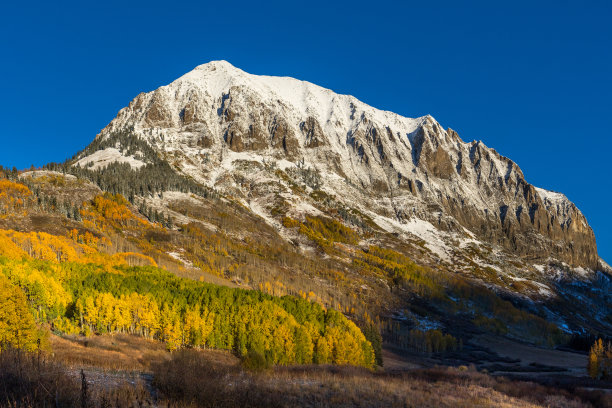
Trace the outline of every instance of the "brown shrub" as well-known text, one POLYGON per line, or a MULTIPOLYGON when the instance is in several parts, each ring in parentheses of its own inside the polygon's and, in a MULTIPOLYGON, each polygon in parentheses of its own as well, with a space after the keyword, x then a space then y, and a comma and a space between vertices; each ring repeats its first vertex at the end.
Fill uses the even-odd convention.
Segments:
POLYGON ((69 366, 84 366, 97 367, 109 370, 115 370, 140 371, 149 369, 150 364, 171 358, 163 343, 125 334, 117 334, 86 337, 80 336, 65 336, 61 337, 53 335, 49 338, 54 355, 54 360, 69 366))
POLYGON ((188 405, 202 407, 272 407, 281 406, 275 400, 277 396, 269 395, 256 388, 252 376, 242 370, 238 361, 226 353, 214 352, 203 352, 192 350, 182 350, 174 354, 173 359, 153 366, 154 378, 154 384, 166 400, 184 406, 188 405))
POLYGON ((18 350, 5 350, 0 353, 0 407, 15 407, 54 406, 76 406, 80 396, 80 389, 78 383, 66 373, 62 366, 45 360, 44 356, 36 354, 28 354, 18 350))
POLYGON ((60 363, 48 359, 46 355, 35 353, 27 353, 17 350, 8 350, 0 353, 0 407, 73 407, 106 408, 110 407, 125 408, 137 406, 142 408, 154 406, 153 398, 142 381, 128 379, 120 374, 112 376, 92 370, 85 372, 79 369, 72 369, 60 363))

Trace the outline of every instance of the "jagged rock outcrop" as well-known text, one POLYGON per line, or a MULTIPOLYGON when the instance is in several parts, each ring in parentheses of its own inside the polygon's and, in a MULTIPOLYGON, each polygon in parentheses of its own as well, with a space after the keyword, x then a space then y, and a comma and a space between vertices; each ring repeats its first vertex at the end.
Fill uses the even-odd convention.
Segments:
MULTIPOLYGON (((132 129, 134 136, 143 138, 163 155, 172 153, 181 170, 201 182, 222 189, 235 160, 283 163, 283 168, 294 166, 316 169, 321 178, 320 188, 348 207, 404 222, 413 217, 428 221, 441 231, 465 235, 465 228, 477 237, 535 262, 552 257, 572 265, 597 269, 598 259, 594 234, 581 212, 563 195, 536 188, 527 182, 518 165, 480 142, 465 143, 454 130, 444 128, 430 116, 413 119, 373 108, 348 95, 340 95, 312 84, 291 78, 249 75, 222 60, 200 66, 167 86, 137 96, 97 137, 104 138, 119 130, 132 129)), ((241 189, 246 197, 257 197, 259 180, 253 176, 251 182, 231 187, 241 189)))

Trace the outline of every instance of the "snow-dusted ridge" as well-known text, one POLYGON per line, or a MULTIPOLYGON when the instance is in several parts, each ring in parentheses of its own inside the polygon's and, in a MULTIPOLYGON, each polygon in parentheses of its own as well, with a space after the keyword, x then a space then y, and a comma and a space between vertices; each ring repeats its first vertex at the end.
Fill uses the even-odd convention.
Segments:
MULTIPOLYGON (((184 123, 181 116, 185 114, 185 107, 191 102, 197 102, 195 115, 207 120, 205 124, 209 125, 219 119, 219 107, 207 106, 206 111, 200 111, 201 102, 209 101, 222 106, 230 94, 232 89, 247 89, 251 97, 256 96, 258 102, 264 105, 280 105, 284 115, 296 131, 301 122, 308 117, 313 117, 326 128, 346 128, 366 117, 373 121, 392 125, 401 135, 410 136, 429 116, 415 119, 404 117, 389 111, 378 110, 360 101, 353 96, 337 94, 332 91, 309 82, 287 77, 280 77, 248 74, 225 61, 214 61, 201 65, 169 84, 149 93, 139 95, 133 103, 140 107, 139 98, 157 101, 162 100, 168 112, 163 128, 181 128, 184 123)), ((121 128, 134 119, 133 115, 122 115, 129 107, 121 111, 116 119, 102 132, 102 136, 112 130, 121 128)), ((142 131, 146 128, 156 128, 149 123, 144 124, 136 121, 137 131, 142 131)))
POLYGON ((551 202, 552 203, 556 203, 564 201, 567 201, 567 197, 564 194, 552 191, 537 187, 535 187, 537 192, 543 200, 547 200, 551 202))
POLYGON ((373 120, 392 123, 398 126, 403 126, 406 134, 410 134, 422 120, 403 117, 395 113, 376 109, 362 102, 350 95, 342 95, 312 83, 285 76, 277 76, 255 75, 247 73, 235 67, 226 61, 220 60, 201 65, 178 79, 168 86, 179 92, 184 92, 196 88, 209 95, 215 97, 226 95, 232 87, 246 87, 257 92, 263 101, 280 101, 290 104, 302 117, 313 116, 323 123, 327 123, 335 119, 342 119, 358 108, 365 113, 372 116, 373 120))
MULTIPOLYGON (((269 223, 280 228, 269 212, 275 197, 283 197, 291 207, 287 210, 296 217, 300 211, 313 212, 317 204, 307 196, 313 189, 304 185, 304 193, 298 192, 286 181, 311 168, 320 179, 318 188, 347 208, 370 214, 382 229, 418 236, 439 259, 451 260, 453 249, 450 241, 454 235, 468 236, 476 242, 492 242, 510 252, 543 262, 551 256, 572 265, 595 269, 598 262, 594 236, 583 215, 564 195, 537 188, 529 184, 516 164, 480 142, 465 143, 452 129, 445 130, 430 115, 414 119, 372 107, 349 95, 340 95, 314 84, 292 78, 248 74, 225 61, 215 61, 199 66, 169 84, 151 92, 138 95, 97 137, 103 139, 127 128, 135 136, 144 140, 182 172, 198 181, 238 198, 269 223), (247 171, 240 168, 244 162, 252 163, 247 171)), ((91 153, 79 159, 77 165, 99 168, 113 161, 129 163, 135 169, 144 163, 118 146, 91 153)))

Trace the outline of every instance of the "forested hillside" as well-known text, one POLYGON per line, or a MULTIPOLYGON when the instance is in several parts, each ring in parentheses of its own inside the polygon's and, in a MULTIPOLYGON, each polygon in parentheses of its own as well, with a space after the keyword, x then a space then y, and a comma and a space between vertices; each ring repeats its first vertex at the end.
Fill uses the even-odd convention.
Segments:
MULTIPOLYGON (((0 309, 0 342, 4 350, 15 348, 32 352, 56 350, 60 341, 87 345, 125 336, 162 345, 168 352, 223 350, 240 359, 245 367, 308 365, 356 365, 379 370, 383 366, 397 367, 396 353, 408 356, 426 367, 441 363, 461 366, 474 363, 486 370, 525 370, 513 359, 500 357, 472 341, 484 335, 504 336, 548 348, 586 342, 589 348, 593 337, 571 336, 524 295, 540 290, 534 282, 512 279, 476 262, 488 248, 468 247, 464 261, 472 266, 469 276, 458 272, 446 263, 431 263, 431 252, 422 241, 403 240, 382 230, 364 213, 338 205, 334 198, 318 190, 309 193, 323 213, 304 215, 290 211, 280 195, 275 203, 274 221, 255 214, 234 197, 203 187, 152 158, 138 169, 119 163, 97 169, 72 168, 66 165, 50 165, 57 170, 0 171, 0 287, 4 295, 0 309), (383 343, 386 353, 392 352, 390 362, 383 360, 383 343)), ((306 180, 270 166, 269 172, 284 174, 296 190, 305 191, 313 173, 305 169, 306 180)), ((163 391, 172 395, 176 378, 163 377, 168 369, 178 376, 181 369, 171 364, 157 373, 163 391)), ((606 295, 577 284, 572 290, 595 298, 606 295)), ((532 370, 554 370, 558 368, 536 365, 532 370)), ((559 298, 557 311, 570 307, 559 298)), ((72 362, 73 349, 61 357, 72 362)), ((137 143, 134 152, 146 150, 137 143)), ((186 386, 203 387, 181 380, 186 386)), ((605 289, 605 275, 600 286, 605 289)))
POLYGON ((32 313, 39 325, 48 324, 51 330, 61 333, 81 333, 87 335, 94 333, 128 333, 163 341, 169 350, 186 347, 200 347, 233 350, 240 356, 246 356, 248 352, 260 353, 273 364, 291 364, 328 363, 373 366, 374 353, 371 345, 357 327, 336 311, 324 309, 315 303, 289 296, 280 298, 253 291, 227 288, 180 278, 154 267, 130 267, 121 262, 111 261, 105 264, 10 259, 3 255, 0 259, 0 272, 3 276, 3 293, 18 300, 5 313, 14 315, 13 309, 19 309, 20 325, 2 325, 3 344, 34 349, 41 334, 25 315, 25 310, 32 313))
MULTIPOLYGON (((65 236, 33 231, 0 230, 0 271, 3 293, 2 314, 11 318, 0 319, 0 342, 4 347, 35 348, 44 341, 46 328, 58 333, 78 333, 86 335, 109 333, 130 333, 164 342, 169 350, 187 347, 233 350, 240 357, 254 352, 274 364, 353 364, 371 367, 375 360, 374 350, 359 328, 340 313, 304 299, 292 296, 276 297, 257 291, 224 287, 179 277, 157 267, 157 263, 149 256, 133 252, 119 252, 113 247, 112 236, 118 231, 162 228, 133 213, 120 195, 98 195, 79 207, 77 216, 71 211, 65 213, 82 226, 68 230, 65 236), (20 324, 14 323, 15 315, 20 324)), ((0 178, 0 199, 5 220, 33 213, 48 213, 43 203, 26 185, 0 178)), ((55 204, 51 210, 58 210, 62 204, 55 204)))
MULTIPOLYGON (((229 199, 207 193, 205 198, 187 195, 165 206, 166 214, 148 205, 150 201, 134 199, 132 203, 120 194, 105 193, 84 179, 67 174, 48 172, 32 172, 21 175, 7 170, 1 185, 0 203, 5 211, 0 238, 5 255, 57 263, 79 275, 102 269, 114 277, 120 267, 159 267, 186 278, 258 290, 257 295, 296 296, 303 304, 318 307, 330 314, 346 315, 368 333, 368 339, 376 341, 382 335, 386 341, 408 350, 455 350, 464 341, 466 331, 485 331, 501 334, 511 334, 544 345, 561 344, 568 339, 555 325, 503 298, 487 287, 453 273, 445 267, 424 266, 416 263, 406 253, 416 256, 425 252, 417 242, 398 247, 389 235, 362 245, 362 240, 379 233, 365 222, 363 229, 327 216, 308 216, 301 220, 286 216, 282 218, 283 228, 294 236, 297 242, 313 246, 317 251, 310 255, 285 242, 268 226, 229 199), (462 327, 427 326, 421 322, 431 319, 443 320, 451 316, 462 321, 462 327), (76 268, 77 264, 88 264, 90 269, 76 268)), ((161 316, 175 316, 154 323, 160 327, 136 327, 132 322, 119 324, 116 316, 105 323, 98 322, 99 314, 85 311, 83 295, 99 309, 102 304, 118 313, 121 307, 114 305, 133 294, 119 291, 127 282, 115 279, 116 288, 84 288, 77 293, 63 281, 55 284, 62 289, 55 292, 75 297, 71 306, 63 305, 66 310, 51 315, 64 319, 53 324, 61 330, 84 333, 121 331, 136 332, 166 341, 170 348, 191 344, 234 349, 241 355, 251 348, 261 349, 260 341, 247 345, 242 338, 243 333, 253 329, 237 321, 225 322, 206 305, 176 301, 169 295, 138 291, 133 293, 155 302, 161 316), (192 307, 198 309, 199 334, 191 334, 192 307), (217 325, 232 326, 231 331, 218 338, 210 328, 217 325)), ((331 344, 318 344, 328 331, 320 323, 306 322, 290 313, 302 327, 296 336, 308 339, 305 356, 299 356, 296 361, 329 361, 325 355, 331 344)), ((121 179, 140 179, 149 196, 163 195, 146 178, 147 167, 135 170, 127 166, 121 179)), ((514 292, 524 290, 514 282, 497 277, 493 270, 475 266, 474 271, 488 281, 514 292)), ((116 164, 85 174, 101 188, 109 188, 103 180, 122 165, 116 164)), ((272 361, 284 361, 278 355, 268 353, 272 361)), ((49 279, 47 268, 37 274, 49 279)), ((163 280, 161 274, 151 281, 163 280)))

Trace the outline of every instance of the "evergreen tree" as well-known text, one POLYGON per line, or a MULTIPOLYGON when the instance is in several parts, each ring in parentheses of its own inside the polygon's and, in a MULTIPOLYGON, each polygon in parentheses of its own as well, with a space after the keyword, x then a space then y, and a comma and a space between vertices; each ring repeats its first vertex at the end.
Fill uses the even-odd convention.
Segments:
POLYGON ((382 344, 382 337, 377 327, 373 324, 368 324, 363 331, 365 337, 371 344, 374 352, 375 360, 376 365, 383 367, 382 344))

